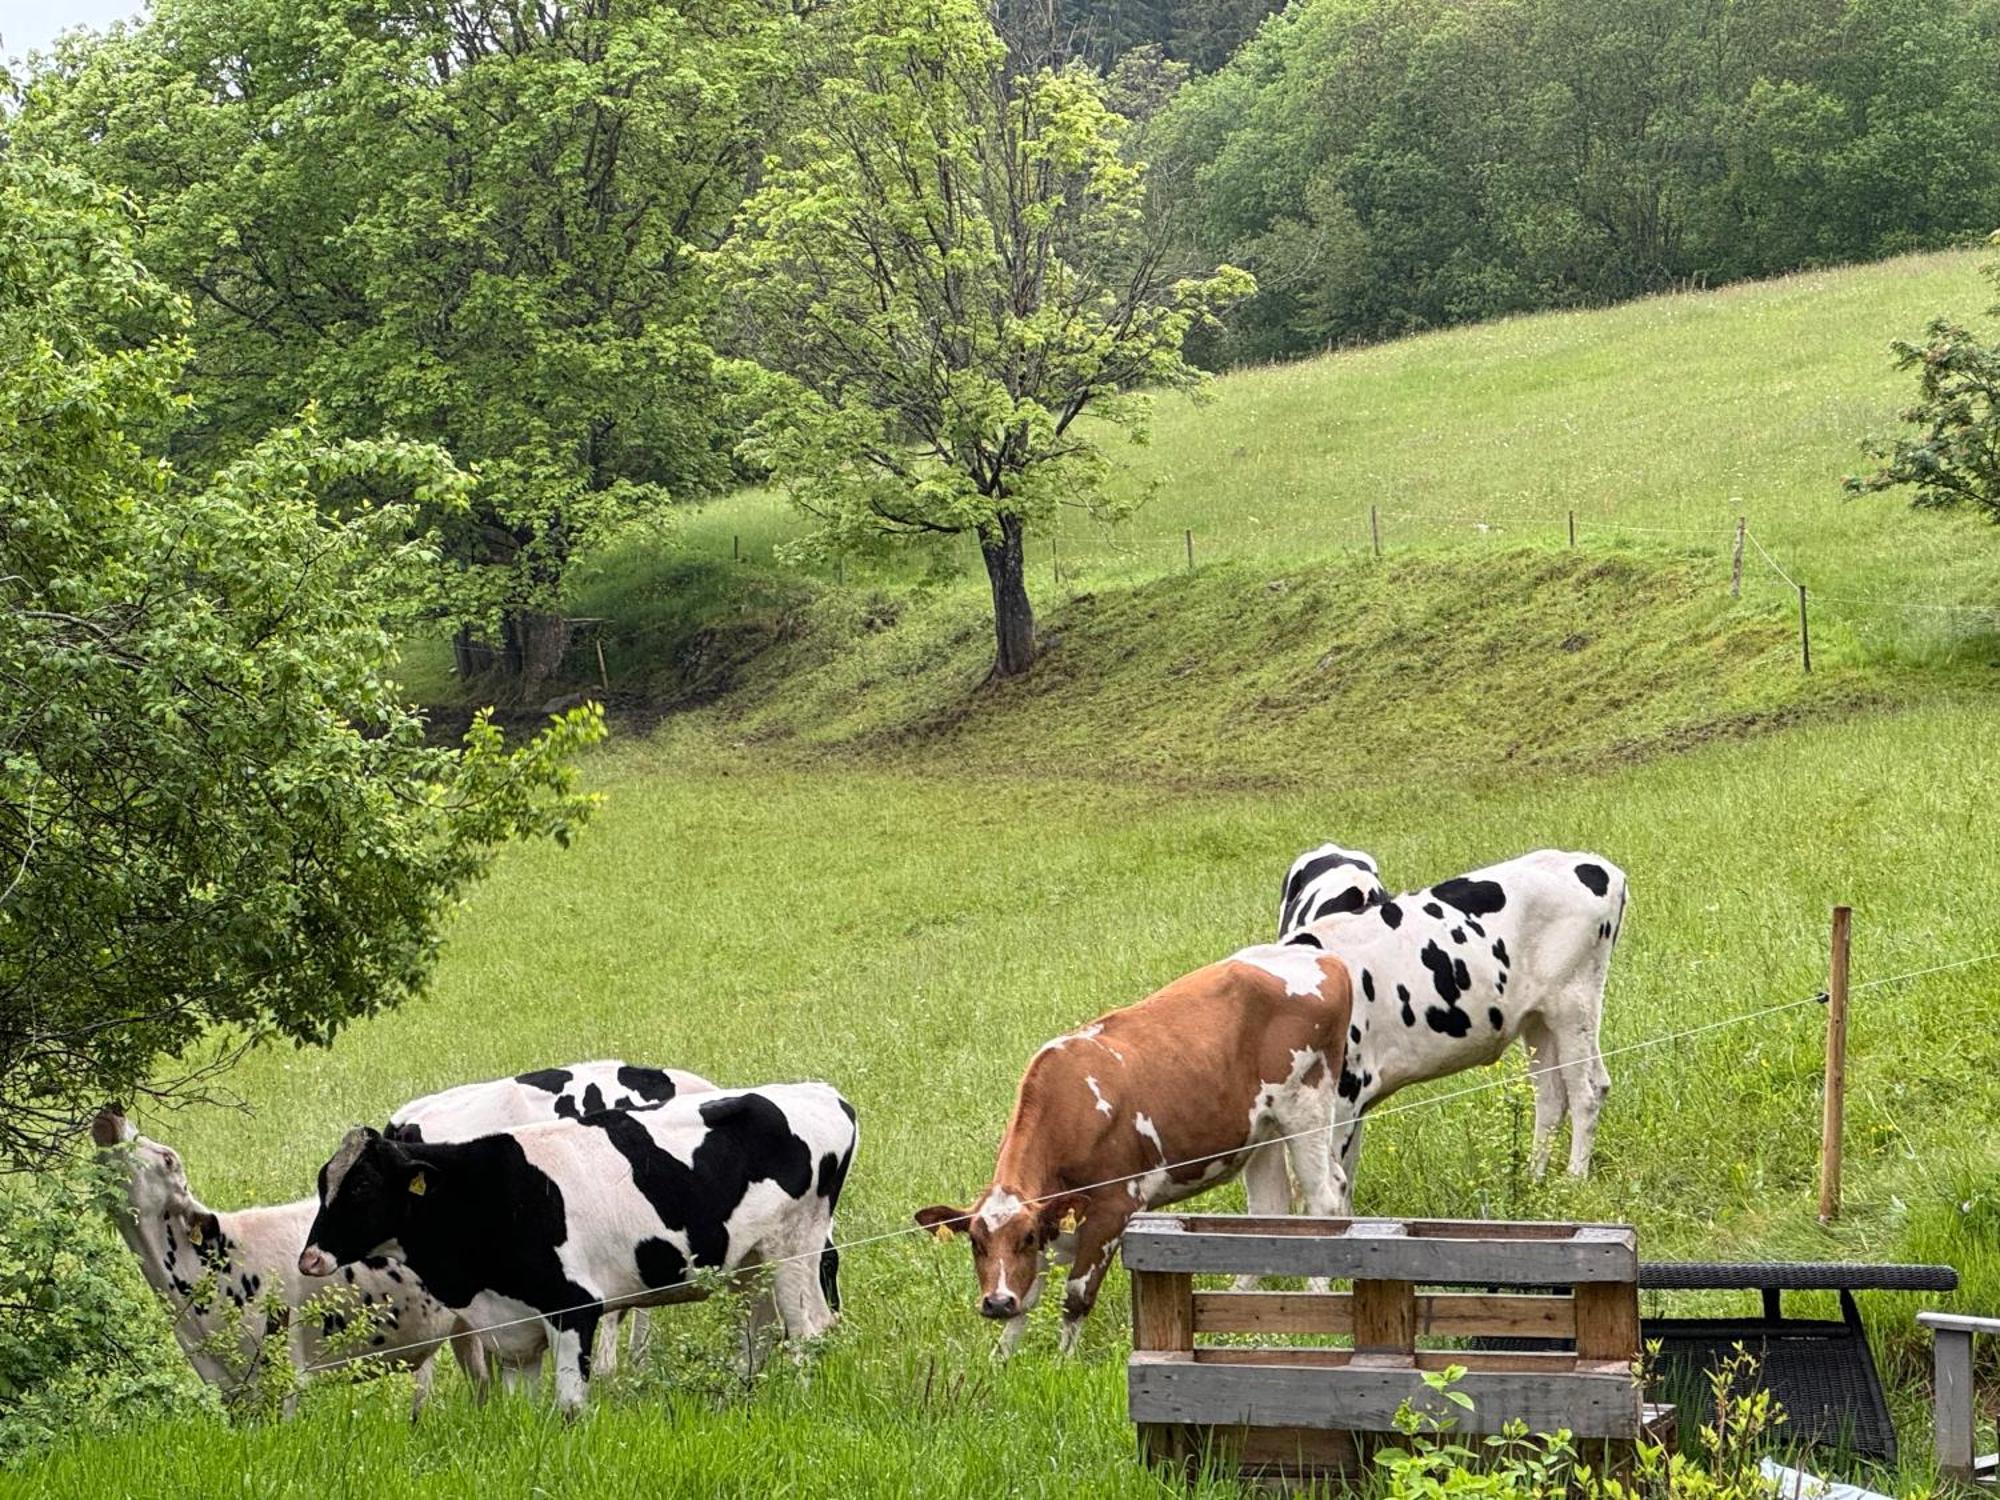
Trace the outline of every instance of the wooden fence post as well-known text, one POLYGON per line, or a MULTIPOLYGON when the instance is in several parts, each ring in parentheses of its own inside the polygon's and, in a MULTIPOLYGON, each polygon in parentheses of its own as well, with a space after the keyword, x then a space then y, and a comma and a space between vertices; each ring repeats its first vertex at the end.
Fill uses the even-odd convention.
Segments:
POLYGON ((1576 524, 1575 513, 1572 508, 1568 513, 1568 534, 1569 546, 1573 549, 1576 545, 1576 524))
POLYGON ((1837 1218, 1840 1205, 1845 1087, 1851 908, 1843 905, 1833 907, 1828 991, 1828 1011, 1818 1217, 1823 1224, 1837 1218))
POLYGON ((1799 618, 1801 638, 1802 664, 1804 673, 1809 675, 1812 669, 1811 662, 1808 614, 1807 590, 1805 585, 1799 583, 1798 588, 1799 618))
POLYGON ((1733 597, 1740 597, 1742 581, 1745 542, 1747 526, 1746 517, 1739 515, 1736 528, 1732 559, 1732 570, 1731 593, 1733 597))
POLYGON ((1186 529, 1184 533, 1187 567, 1191 573, 1194 569, 1194 552, 1191 529, 1186 529))
POLYGON ((740 535, 732 534, 732 560, 740 562, 741 558, 740 539, 740 535))
POLYGON ((1382 550, 1379 523, 1379 514, 1376 506, 1371 503, 1370 512, 1370 524, 1374 555, 1379 559, 1382 554, 1382 550))
MULTIPOLYGON (((1186 1273, 1136 1271, 1131 1276, 1133 1349, 1190 1353, 1194 1346, 1193 1275, 1186 1273)), ((1186 1471, 1194 1456, 1194 1449, 1180 1425, 1167 1423, 1139 1423, 1138 1430, 1142 1461, 1151 1464, 1172 1464, 1186 1471)))

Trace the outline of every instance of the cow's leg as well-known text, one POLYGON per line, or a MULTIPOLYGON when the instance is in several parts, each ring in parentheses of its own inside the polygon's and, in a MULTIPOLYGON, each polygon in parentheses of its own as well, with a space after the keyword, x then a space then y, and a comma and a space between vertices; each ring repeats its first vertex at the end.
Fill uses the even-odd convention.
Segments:
POLYGON ((1038 1268, 1027 1290, 1021 1298, 1020 1311, 1003 1323, 1001 1335, 995 1349, 994 1357, 999 1360, 1009 1359, 1017 1349, 1027 1330, 1029 1314, 1038 1306, 1052 1267, 1048 1269, 1038 1268))
POLYGON ((1590 1025, 1578 1025, 1566 1032, 1559 1043, 1566 1063, 1563 1074, 1572 1123, 1572 1137, 1568 1171, 1574 1177, 1585 1177, 1589 1173, 1599 1115, 1610 1087, 1610 1076, 1600 1054, 1595 1020, 1590 1025))
POLYGON ((1545 1176, 1555 1134, 1559 1129, 1569 1102, 1563 1051, 1551 1029, 1537 1016, 1530 1016, 1523 1024, 1522 1039, 1528 1053, 1531 1079, 1535 1097, 1535 1119, 1530 1163, 1531 1175, 1538 1182, 1545 1176))
POLYGON ((600 1323, 593 1354, 593 1373, 605 1375, 615 1374, 619 1363, 619 1338, 623 1314, 617 1310, 606 1314, 600 1323))
POLYGON ((418 1419, 431 1391, 435 1371, 436 1359, 434 1350, 415 1367, 412 1373, 413 1383, 411 1418, 413 1422, 418 1419))
POLYGON ((591 1371, 592 1350, 601 1314, 594 1308, 563 1314, 548 1323, 549 1340, 555 1367, 556 1402, 565 1416, 575 1416, 585 1404, 591 1371))
POLYGON ((449 1336, 449 1342, 456 1362, 467 1380, 472 1383, 475 1402, 483 1404, 490 1392, 491 1370, 488 1354, 483 1340, 469 1325, 459 1320, 449 1336))
POLYGON ((745 1358, 745 1379, 753 1379, 762 1363, 765 1335, 773 1324, 783 1319, 778 1304, 774 1276, 756 1276, 753 1284, 745 1285, 743 1335, 745 1358))
MULTIPOLYGON (((1258 1147, 1250 1154, 1243 1172, 1248 1212, 1256 1216, 1283 1216, 1291 1211, 1291 1186, 1285 1163, 1285 1151, 1282 1144, 1273 1143, 1258 1147)), ((1261 1282, 1256 1275, 1238 1275, 1233 1284, 1237 1290, 1254 1290, 1261 1282)))
POLYGON ((820 1252, 826 1236, 821 1226, 806 1243, 809 1248, 800 1251, 796 1243, 785 1245, 775 1260, 774 1278, 777 1306, 788 1339, 810 1339, 826 1331, 836 1320, 826 1302, 820 1279, 820 1252))
POLYGON ((624 1319, 630 1330, 629 1345, 627 1352, 631 1363, 636 1369, 643 1369, 646 1360, 650 1336, 651 1312, 645 1306, 627 1310, 624 1319))
POLYGON ((1080 1340, 1083 1321, 1093 1308, 1124 1228, 1136 1204, 1118 1206, 1100 1201, 1085 1215, 1078 1227, 1075 1255, 1065 1290, 1059 1348, 1063 1354, 1073 1353, 1080 1340))

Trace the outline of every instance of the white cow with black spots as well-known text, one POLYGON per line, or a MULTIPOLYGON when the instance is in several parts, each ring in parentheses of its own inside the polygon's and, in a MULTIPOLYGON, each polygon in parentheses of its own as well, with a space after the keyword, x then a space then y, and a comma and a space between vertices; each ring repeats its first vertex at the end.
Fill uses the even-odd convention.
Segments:
POLYGON ((1565 1112, 1573 1121, 1568 1171, 1582 1177, 1589 1171, 1597 1122, 1611 1080, 1600 1055, 1599 1036, 1608 966, 1627 905, 1627 878, 1613 863, 1595 854, 1542 850, 1353 911, 1310 922, 1284 939, 1341 958, 1354 978, 1356 996, 1340 1090, 1344 1123, 1335 1136, 1348 1212, 1363 1114, 1402 1088, 1496 1061, 1518 1037, 1529 1050, 1536 1100, 1533 1171, 1542 1176, 1565 1112))
MULTIPOLYGON (((689 1071, 633 1065, 617 1058, 528 1071, 514 1076, 455 1086, 408 1102, 391 1114, 387 1136, 403 1142, 455 1142, 558 1119, 575 1119, 607 1109, 628 1110, 649 1108, 681 1095, 714 1092, 716 1084, 689 1071)), ((619 1365, 619 1324, 629 1322, 633 1360, 643 1359, 651 1322, 644 1307, 607 1314, 595 1349, 595 1370, 608 1375, 619 1365)), ((520 1386, 539 1360, 539 1352, 527 1360, 502 1364, 501 1375, 510 1389, 520 1386)))
POLYGON ((392 1246, 432 1293, 511 1360, 513 1343, 553 1348, 558 1405, 574 1413, 586 1398, 597 1325, 608 1308, 694 1301, 708 1294, 708 1271, 729 1278, 763 1264, 773 1268, 772 1291, 753 1302, 748 1342, 754 1355, 759 1320, 781 1316, 787 1337, 813 1338, 835 1320, 821 1283, 831 1223, 857 1145, 854 1109, 826 1083, 796 1083, 695 1094, 646 1109, 603 1111, 452 1143, 396 1141, 364 1127, 351 1131, 319 1173, 319 1205, 297 1265, 313 1278, 392 1246))
POLYGON ((473 1378, 484 1380, 478 1339, 399 1261, 378 1256, 344 1267, 333 1284, 302 1276, 297 1261, 318 1206, 316 1199, 223 1212, 212 1211, 192 1193, 182 1158, 171 1148, 138 1134, 121 1110, 101 1110, 91 1126, 92 1139, 124 1174, 126 1202, 114 1218, 120 1234, 138 1259, 143 1276, 168 1307, 173 1334, 201 1378, 228 1393, 237 1390, 255 1368, 269 1329, 266 1304, 274 1299, 282 1315, 292 1315, 318 1294, 334 1290, 320 1316, 292 1316, 287 1351, 294 1370, 302 1375, 325 1363, 359 1354, 414 1372, 414 1408, 421 1408, 431 1384, 435 1354, 448 1341, 473 1378), (349 1352, 337 1337, 365 1314, 371 1327, 354 1331, 357 1348, 349 1352))

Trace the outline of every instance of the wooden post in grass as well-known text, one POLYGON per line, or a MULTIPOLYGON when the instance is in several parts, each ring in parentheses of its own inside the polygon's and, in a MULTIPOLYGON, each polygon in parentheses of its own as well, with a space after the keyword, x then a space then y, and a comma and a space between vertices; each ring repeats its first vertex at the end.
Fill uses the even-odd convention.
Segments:
POLYGON ((732 534, 732 560, 740 562, 741 558, 740 539, 740 535, 732 534))
POLYGON ((1381 540, 1379 524, 1379 514, 1376 506, 1371 503, 1370 512, 1370 524, 1374 555, 1378 560, 1382 554, 1381 540))
POLYGON ((1191 573, 1194 569, 1194 552, 1191 529, 1185 529, 1184 534, 1187 568, 1191 573))
POLYGON ((1741 592, 1747 522, 1744 516, 1738 515, 1732 559, 1732 574, 1731 591, 1732 597, 1740 597, 1741 592))
POLYGON ((1833 907, 1828 990, 1828 1011, 1818 1216, 1822 1223, 1830 1223, 1837 1217, 1840 1207, 1846 1055, 1851 908, 1843 905, 1833 907))
POLYGON ((1574 510, 1572 508, 1568 513, 1568 534, 1569 546, 1573 549, 1576 545, 1576 523, 1574 510))
POLYGON ((595 652, 600 674, 600 685, 602 690, 608 693, 608 673, 602 641, 601 629, 594 637, 595 652))
POLYGON ((1807 590, 1805 585, 1797 584, 1803 672, 1809 675, 1812 671, 1810 648, 1807 590))

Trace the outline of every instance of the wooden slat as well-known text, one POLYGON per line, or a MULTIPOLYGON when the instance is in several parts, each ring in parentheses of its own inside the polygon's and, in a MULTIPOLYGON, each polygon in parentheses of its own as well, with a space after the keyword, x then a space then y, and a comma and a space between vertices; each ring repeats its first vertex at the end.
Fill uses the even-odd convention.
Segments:
POLYGON ((1292 1220, 1318 1229, 1312 1234, 1293 1227, 1267 1232, 1264 1227, 1216 1230, 1184 1227, 1159 1215, 1136 1218, 1122 1240, 1124 1261, 1131 1270, 1342 1277, 1429 1283, 1513 1286, 1562 1285, 1611 1281, 1636 1282, 1637 1250, 1630 1230, 1609 1229, 1589 1237, 1509 1239, 1486 1235, 1464 1239, 1433 1235, 1377 1233, 1358 1223, 1343 1233, 1327 1233, 1330 1221, 1292 1220))
POLYGON ((1580 1439, 1631 1438, 1639 1431, 1640 1398, 1630 1380, 1611 1376, 1470 1372, 1457 1387, 1474 1400, 1473 1410, 1465 1413, 1428 1390, 1417 1370, 1326 1368, 1285 1365, 1218 1364, 1166 1353, 1134 1353, 1128 1366, 1128 1397, 1133 1420, 1146 1423, 1255 1425, 1367 1431, 1391 1431, 1401 1405, 1455 1420, 1457 1431, 1481 1435, 1499 1431, 1511 1420, 1523 1421, 1532 1432, 1567 1428, 1580 1439))
POLYGON ((1591 1225, 1550 1221, 1457 1220, 1398 1220, 1332 1217, 1204 1214, 1150 1212, 1135 1215, 1127 1232, 1169 1231, 1231 1233, 1237 1232, 1321 1236, 1345 1234, 1357 1226, 1391 1226, 1410 1237, 1557 1240, 1571 1239, 1584 1229, 1607 1229, 1626 1234, 1625 1226, 1591 1225))
MULTIPOLYGON (((1194 1332, 1192 1277, 1182 1273, 1135 1273, 1131 1278, 1133 1309, 1133 1338, 1135 1349, 1143 1351, 1186 1351, 1192 1349, 1194 1332)), ((1186 1470, 1195 1453, 1186 1430, 1175 1423, 1138 1423, 1138 1441, 1142 1462, 1186 1470)))
POLYGON ((1131 1276, 1134 1348, 1150 1350, 1184 1350, 1192 1347, 1195 1328, 1194 1300, 1192 1277, 1187 1274, 1144 1272, 1131 1276))
POLYGON ((1352 1297, 1345 1293, 1196 1291, 1193 1296, 1194 1329, 1198 1333, 1231 1333, 1254 1332, 1309 1334, 1345 1334, 1353 1331, 1352 1297))
POLYGON ((1354 1341, 1357 1353, 1413 1353, 1415 1348, 1417 1316, 1413 1283, 1402 1280, 1364 1280, 1356 1281, 1353 1294, 1354 1341))
MULTIPOLYGON (((1421 1336, 1462 1337, 1493 1336, 1571 1338, 1575 1335, 1574 1302, 1567 1296, 1439 1293, 1416 1296, 1417 1333, 1421 1336)), ((1353 1328, 1352 1298, 1347 1293, 1197 1291, 1192 1295, 1195 1333, 1349 1334, 1353 1328)))
POLYGON ((1577 1354, 1583 1359, 1636 1361, 1641 1349, 1640 1314, 1637 1284, 1604 1282, 1576 1286, 1574 1296, 1574 1308, 1577 1354))
POLYGON ((1357 1353, 1345 1348, 1316 1348, 1217 1346, 1198 1346, 1192 1356, 1193 1362, 1226 1365, 1293 1365, 1306 1368, 1343 1368, 1348 1367, 1441 1370, 1455 1366, 1486 1372, 1569 1374, 1578 1372, 1623 1377, 1630 1383, 1630 1362, 1600 1361, 1580 1363, 1571 1351, 1418 1350, 1414 1355, 1357 1353))

